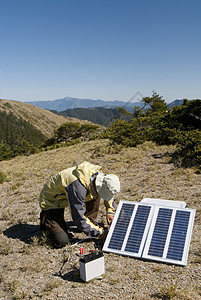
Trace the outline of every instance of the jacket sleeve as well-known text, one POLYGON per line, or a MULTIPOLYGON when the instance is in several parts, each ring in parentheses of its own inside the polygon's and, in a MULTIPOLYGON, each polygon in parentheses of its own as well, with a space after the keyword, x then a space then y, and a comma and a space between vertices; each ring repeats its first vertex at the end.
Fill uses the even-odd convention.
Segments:
POLYGON ((68 198, 71 211, 72 218, 74 223, 78 228, 80 230, 90 237, 98 237, 102 234, 104 230, 100 227, 95 225, 84 215, 86 210, 85 207, 85 201, 87 194, 87 189, 83 186, 79 180, 75 181, 65 188, 68 194, 68 198))
POLYGON ((111 199, 113 200, 108 201, 104 201, 104 204, 106 208, 106 212, 107 216, 109 214, 114 215, 116 211, 116 204, 115 200, 111 199))

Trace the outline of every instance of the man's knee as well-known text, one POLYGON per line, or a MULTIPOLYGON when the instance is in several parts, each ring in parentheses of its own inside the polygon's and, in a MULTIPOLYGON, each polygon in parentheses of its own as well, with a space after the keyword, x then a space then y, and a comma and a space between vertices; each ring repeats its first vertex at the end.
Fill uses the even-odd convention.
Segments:
POLYGON ((61 248, 65 246, 69 243, 69 239, 67 233, 63 230, 59 230, 61 231, 57 231, 55 232, 53 231, 49 231, 49 236, 52 241, 54 246, 57 248, 61 248))
MULTIPOLYGON (((41 223, 40 225, 41 231, 45 233, 46 236, 50 239, 54 246, 58 248, 62 248, 63 247, 69 243, 69 238, 67 232, 59 225, 57 221, 54 220, 50 217, 49 219, 47 213, 41 213, 40 220, 41 218, 41 223)), ((61 221, 59 220, 58 220, 59 222, 61 221)))

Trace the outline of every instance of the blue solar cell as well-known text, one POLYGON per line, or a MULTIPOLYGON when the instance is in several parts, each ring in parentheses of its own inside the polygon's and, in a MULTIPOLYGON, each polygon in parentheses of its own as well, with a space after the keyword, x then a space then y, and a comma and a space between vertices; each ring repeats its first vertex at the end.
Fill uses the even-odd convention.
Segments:
POLYGON ((165 245, 169 227, 170 222, 172 214, 172 209, 160 208, 158 214, 155 226, 150 245, 148 253, 148 255, 156 256, 157 257, 162 257, 163 255, 165 245))
POLYGON ((118 219, 116 223, 115 228, 112 235, 109 243, 108 248, 116 249, 117 250, 121 250, 122 246, 127 230, 132 214, 134 209, 135 205, 124 203, 122 206, 118 219))
POLYGON ((195 214, 195 210, 172 207, 166 207, 162 205, 142 204, 136 202, 122 201, 119 205, 113 222, 105 242, 103 249, 103 251, 112 252, 137 257, 159 261, 172 263, 180 265, 186 265, 188 254, 194 219, 195 214))
POLYGON ((188 228, 190 216, 190 212, 188 211, 179 211, 179 209, 176 213, 175 219, 174 223, 171 237, 167 255, 167 258, 181 261, 183 256, 183 252, 185 244, 186 236, 188 228))
POLYGON ((125 251, 133 252, 134 253, 138 253, 141 243, 144 232, 146 226, 150 211, 151 207, 149 206, 145 206, 139 205, 136 213, 132 227, 128 238, 126 246, 125 251))

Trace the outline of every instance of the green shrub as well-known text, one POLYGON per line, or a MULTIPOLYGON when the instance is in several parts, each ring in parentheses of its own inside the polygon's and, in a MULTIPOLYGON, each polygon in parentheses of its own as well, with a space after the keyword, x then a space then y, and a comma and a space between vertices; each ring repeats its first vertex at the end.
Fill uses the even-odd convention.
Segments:
POLYGON ((98 125, 84 124, 70 122, 66 123, 65 123, 58 128, 55 132, 55 136, 45 141, 41 146, 41 148, 45 148, 49 149, 49 147, 52 148, 56 148, 64 146, 68 146, 77 143, 82 140, 89 140, 97 138, 99 131, 100 127, 98 125))
POLYGON ((163 127, 165 128, 157 129, 153 129, 151 130, 151 134, 150 139, 160 145, 160 144, 164 144, 168 145, 172 144, 176 144, 180 143, 180 142, 183 138, 184 134, 185 133, 181 131, 174 128, 173 128, 163 127))
POLYGON ((0 184, 2 184, 6 179, 6 175, 4 173, 0 172, 0 184))
POLYGON ((94 134, 98 129, 100 127, 97 125, 86 124, 74 123, 68 122, 59 127, 55 134, 57 142, 69 142, 78 138, 85 139, 89 140, 94 134))
POLYGON ((201 131, 199 130, 192 130, 194 131, 185 132, 185 133, 182 137, 179 142, 180 146, 180 153, 182 154, 183 158, 184 159, 188 159, 190 160, 192 165, 197 165, 200 169, 201 167, 201 131))
POLYGON ((12 109, 12 107, 10 103, 7 102, 2 105, 6 108, 12 109))
POLYGON ((14 147, 13 145, 13 148, 15 156, 20 155, 28 155, 33 154, 37 152, 37 147, 35 147, 27 141, 24 139, 20 138, 16 140, 16 143, 14 147))
POLYGON ((13 156, 14 158, 14 152, 8 144, 0 144, 0 161, 11 159, 13 156))

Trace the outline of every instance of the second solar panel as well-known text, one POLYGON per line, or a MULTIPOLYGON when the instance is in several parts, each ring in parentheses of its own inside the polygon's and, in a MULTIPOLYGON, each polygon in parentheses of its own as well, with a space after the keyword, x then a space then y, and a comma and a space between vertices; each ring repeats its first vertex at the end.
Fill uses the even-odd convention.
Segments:
POLYGON ((144 245, 144 244, 150 225, 154 208, 154 206, 149 204, 142 204, 138 202, 120 201, 119 205, 112 224, 108 235, 106 240, 104 244, 103 251, 117 253, 137 257, 141 257, 144 245))

